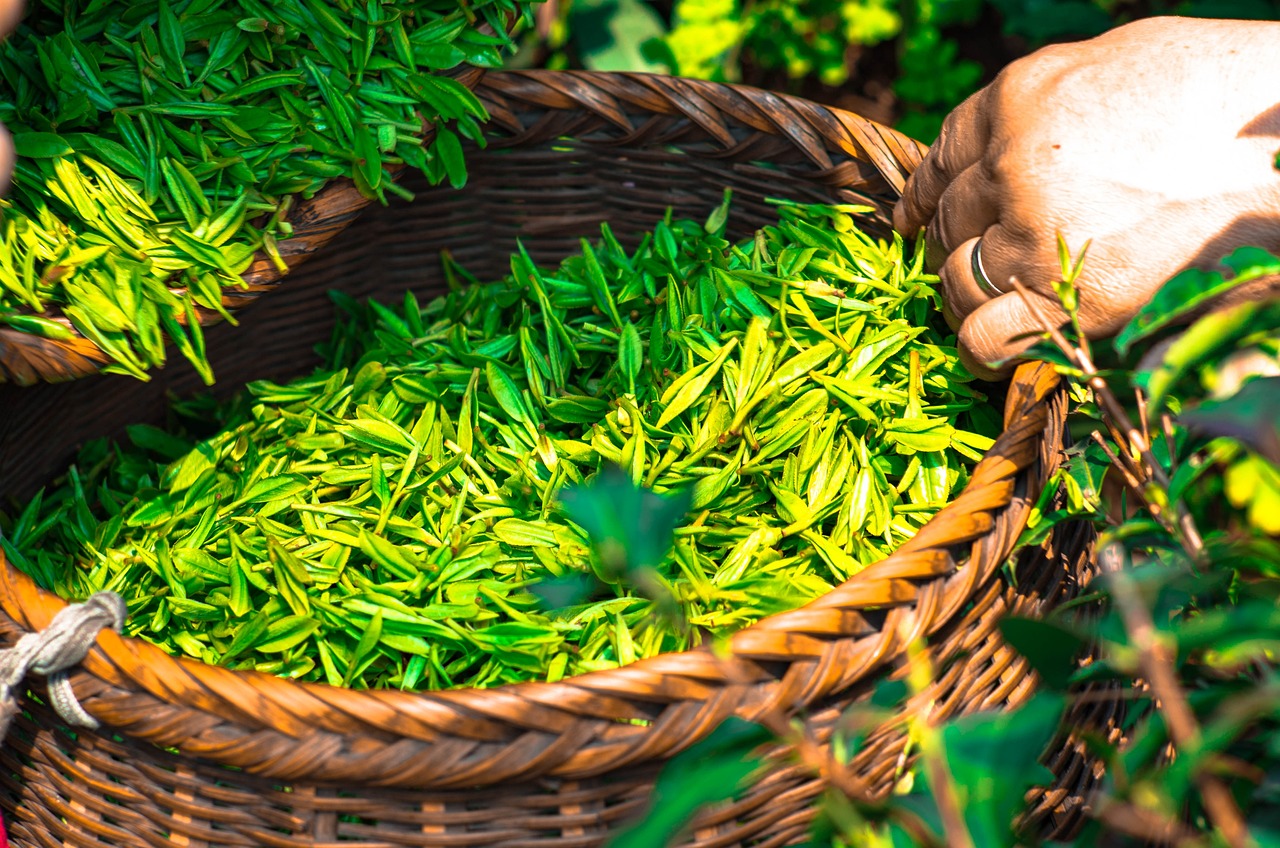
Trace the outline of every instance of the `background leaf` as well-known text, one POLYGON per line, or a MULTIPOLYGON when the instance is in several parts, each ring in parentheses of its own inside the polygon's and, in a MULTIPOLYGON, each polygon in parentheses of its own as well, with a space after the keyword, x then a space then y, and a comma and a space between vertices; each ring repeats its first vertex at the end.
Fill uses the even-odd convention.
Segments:
POLYGON ((975 845, 990 848, 1016 845, 1012 824, 1023 805, 1023 796, 1032 786, 1049 784, 1054 776, 1038 760, 1056 733, 1065 703, 1063 697, 1041 692, 1019 709, 1008 712, 982 712, 959 718, 945 726, 941 733, 946 758, 964 816, 975 845))
POLYGON ((663 768, 653 789, 651 810, 639 824, 620 833, 608 844, 610 848, 655 848, 672 844, 675 838, 701 807, 731 798, 746 785, 747 779, 762 763, 755 751, 774 737, 771 733, 759 725, 734 717, 726 720, 707 737, 675 757, 663 768))
POLYGON ((1194 409, 1185 412, 1180 416, 1183 423, 1209 435, 1226 436, 1238 439, 1275 465, 1280 466, 1280 377, 1262 377, 1247 382, 1231 397, 1221 400, 1206 400, 1194 409))
POLYGON ((574 0, 571 9, 571 24, 584 65, 589 69, 599 71, 621 71, 661 72, 666 69, 647 55, 644 45, 652 39, 661 39, 668 29, 659 13, 641 0, 574 0))
POLYGON ((1229 280, 1218 272, 1190 269, 1176 275, 1166 282, 1147 304, 1130 321, 1115 338, 1115 348, 1122 354, 1127 353, 1134 343, 1147 338, 1237 286, 1266 274, 1280 273, 1280 258, 1260 248, 1243 246, 1222 260, 1222 264, 1233 270, 1234 274, 1229 280))
POLYGON ((661 496, 635 485, 628 474, 615 464, 604 468, 590 484, 565 491, 561 497, 566 516, 586 530, 602 561, 607 577, 618 578, 637 570, 658 564, 671 546, 674 531, 689 508, 691 494, 687 491, 671 496, 661 496))
POLYGON ((1053 622, 1010 616, 999 621, 999 628, 1006 641, 1027 659, 1046 685, 1055 690, 1065 689, 1075 668, 1075 661, 1086 641, 1074 632, 1053 622))

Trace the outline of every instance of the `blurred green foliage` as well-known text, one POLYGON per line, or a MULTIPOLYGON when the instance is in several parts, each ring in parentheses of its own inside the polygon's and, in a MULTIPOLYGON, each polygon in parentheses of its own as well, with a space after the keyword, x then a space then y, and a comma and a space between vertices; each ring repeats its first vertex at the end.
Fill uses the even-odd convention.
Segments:
POLYGON ((791 0, 678 0, 673 10, 673 26, 665 40, 669 69, 684 76, 733 81, 741 79, 743 62, 751 62, 762 68, 782 70, 792 79, 815 76, 827 85, 844 84, 849 74, 848 54, 851 46, 876 44, 899 35, 903 26, 896 0, 809 0, 800 4, 791 0))
POLYGON ((1158 14, 1280 20, 1280 0, 549 0, 542 13, 542 27, 526 44, 523 61, 558 68, 660 72, 719 81, 756 83, 831 96, 831 89, 857 91, 867 77, 883 78, 893 89, 896 128, 923 141, 933 141, 945 115, 1010 60, 1050 42, 1090 37, 1137 18, 1158 14))

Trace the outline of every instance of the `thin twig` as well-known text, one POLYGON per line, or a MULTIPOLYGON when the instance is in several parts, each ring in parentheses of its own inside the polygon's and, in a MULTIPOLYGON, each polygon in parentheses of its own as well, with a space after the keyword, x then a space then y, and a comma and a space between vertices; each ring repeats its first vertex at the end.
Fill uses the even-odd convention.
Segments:
POLYGON ((1141 430, 1144 440, 1149 444, 1153 442, 1151 434, 1145 395, 1141 388, 1135 388, 1134 392, 1141 430))
POLYGON ((1176 460, 1176 440, 1173 425, 1172 417, 1165 411, 1161 416, 1162 431, 1165 438, 1166 446, 1170 459, 1171 466, 1170 472, 1171 476, 1175 470, 1173 464, 1176 460))
MULTIPOLYGON (((798 762, 841 794, 858 804, 869 807, 883 807, 871 787, 835 756, 831 747, 822 745, 806 727, 793 724, 781 708, 774 706, 753 719, 790 748, 798 762)), ((942 760, 926 751, 922 755, 935 796, 944 830, 944 838, 941 842, 919 818, 909 810, 890 806, 885 811, 892 820, 904 829, 921 848, 975 848, 954 793, 954 784, 942 760)), ((721 668, 727 680, 741 682, 746 678, 727 658, 720 658, 721 668)), ((918 721, 928 721, 927 709, 918 721)))
MULTIPOLYGON (((933 720, 935 703, 930 699, 918 714, 917 720, 921 729, 921 758, 941 821, 946 848, 976 848, 967 825, 955 789, 955 784, 947 763, 940 733, 933 720)), ((927 681, 935 680, 935 669, 920 639, 909 642, 907 651, 908 681, 917 698, 925 694, 927 681)))
MULTIPOLYGON (((876 800, 871 788, 844 763, 839 761, 830 747, 821 745, 808 730, 791 724, 779 708, 774 707, 757 717, 756 721, 789 746, 800 763, 845 797, 860 805, 875 807, 882 806, 876 800)), ((945 845, 938 842, 937 838, 920 819, 908 810, 892 808, 887 811, 889 816, 910 835, 914 843, 924 848, 959 848, 948 841, 945 845)), ((971 844, 964 848, 974 848, 971 844)))
MULTIPOLYGON (((1174 475, 1177 452, 1175 436, 1172 417, 1165 411, 1161 416, 1162 430, 1170 460, 1170 475, 1174 475)), ((1203 543, 1198 530, 1189 513, 1184 510, 1179 515, 1179 522, 1185 536, 1192 541, 1195 548, 1203 550, 1203 543)), ((1172 492, 1169 499, 1173 500, 1172 492)))
MULTIPOLYGON (((776 703, 767 710, 754 717, 754 721, 769 731, 779 740, 790 747, 799 762, 851 800, 865 804, 874 804, 874 793, 868 785, 843 763, 839 761, 830 747, 821 745, 812 735, 807 726, 797 726, 790 721, 786 712, 776 703)), ((718 663, 727 681, 740 684, 751 682, 743 671, 727 657, 717 657, 718 663)))
POLYGON ((1176 848, 1200 848, 1205 845, 1205 840, 1189 827, 1181 822, 1164 818, 1154 811, 1116 802, 1111 802, 1090 814, 1115 831, 1151 843, 1176 846, 1176 848))
POLYGON ((1101 435, 1098 431, 1093 431, 1090 436, 1105 452, 1113 467, 1117 469, 1123 476, 1127 485, 1136 491, 1141 491, 1141 484, 1134 471, 1129 464, 1121 459, 1101 435))
MULTIPOLYGON (((945 756, 933 745, 927 745, 922 752, 923 763, 942 823, 947 848, 975 848, 954 790, 954 781, 947 766, 945 756)), ((937 733, 932 727, 929 733, 937 733)))
POLYGON ((1102 422, 1113 442, 1121 452, 1120 454, 1127 468, 1137 477, 1142 470, 1141 464, 1133 454, 1128 441, 1124 435, 1116 425, 1109 417, 1105 417, 1102 422))
POLYGON ((1112 393, 1089 356, 1077 346, 1072 344, 1055 324, 1047 317, 1025 285, 1015 276, 1010 276, 1010 283, 1022 297, 1033 317, 1041 323, 1045 331, 1064 354, 1073 359, 1073 364, 1086 375, 1088 385, 1096 391, 1105 411, 1122 429, 1127 437, 1125 441, 1132 445, 1150 465, 1155 479, 1163 484, 1167 483, 1160 467, 1151 453, 1150 446, 1140 429, 1134 426, 1123 407, 1112 393))

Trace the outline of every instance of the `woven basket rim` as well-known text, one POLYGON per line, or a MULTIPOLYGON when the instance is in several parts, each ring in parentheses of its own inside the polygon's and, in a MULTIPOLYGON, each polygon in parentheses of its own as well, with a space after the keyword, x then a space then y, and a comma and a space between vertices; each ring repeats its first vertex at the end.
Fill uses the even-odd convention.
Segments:
MULTIPOLYGON (((1024 363, 1015 372, 1006 404, 1003 432, 973 471, 967 487, 896 551, 803 607, 764 618, 728 637, 728 660, 706 647, 659 655, 614 669, 583 674, 552 683, 532 681, 489 688, 434 691, 352 690, 282 679, 256 671, 236 671, 170 655, 155 645, 103 630, 83 665, 88 676, 145 691, 164 702, 208 713, 212 706, 235 713, 220 718, 299 739, 316 729, 349 734, 386 719, 381 731, 426 740, 423 728, 456 727, 459 737, 477 739, 475 728, 515 706, 538 714, 521 721, 600 715, 610 705, 717 701, 731 715, 748 699, 756 710, 782 697, 787 708, 803 708, 858 681, 830 665, 841 660, 830 646, 862 635, 885 634, 866 668, 879 668, 912 638, 938 630, 994 572, 1012 547, 1029 505, 1019 489, 1029 473, 1041 479, 1053 469, 1042 468, 1040 450, 1048 417, 1046 401, 1062 387, 1054 368, 1043 363, 1024 363), (817 663, 823 672, 818 680, 768 693, 752 689, 770 680, 767 663, 817 663), (982 571, 954 553, 963 545, 989 542, 1004 554, 990 554, 982 571), (324 727, 282 714, 292 705, 305 703, 326 709, 324 727), (998 524, 995 513, 1014 526, 1013 538, 987 539, 998 524), (892 613, 905 607, 924 608, 913 623, 892 613)), ((722 84, 630 74, 522 72, 501 76, 516 83, 631 85, 676 89, 690 98, 717 93, 780 104, 780 111, 822 116, 825 125, 847 128, 855 141, 826 139, 829 147, 883 144, 899 152, 870 151, 889 164, 876 163, 896 193, 919 158, 922 145, 855 115, 788 96, 722 84)), ((68 603, 39 587, 0 556, 0 609, 24 630, 40 630, 68 603)), ((664 732, 662 720, 615 727, 630 740, 664 732)), ((680 748, 711 732, 713 723, 679 741, 680 748)), ((639 716, 636 707, 608 717, 639 716)))

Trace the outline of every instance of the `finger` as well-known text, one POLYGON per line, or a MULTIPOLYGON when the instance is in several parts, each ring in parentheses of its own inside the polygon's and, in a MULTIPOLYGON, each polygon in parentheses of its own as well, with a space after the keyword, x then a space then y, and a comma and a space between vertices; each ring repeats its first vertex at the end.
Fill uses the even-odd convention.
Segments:
POLYGON ((960 244, 983 235, 986 230, 998 221, 999 199, 980 162, 962 171, 943 192, 936 212, 926 229, 926 263, 931 270, 941 267, 947 258, 960 244))
POLYGON ((989 136, 989 122, 986 112, 987 88, 972 95, 950 113, 944 122, 939 138, 932 146, 922 162, 908 179, 903 194, 894 210, 895 228, 906 237, 912 236, 932 218, 940 198, 949 183, 965 169, 979 161, 985 150, 989 136))
POLYGON ((961 320, 998 296, 980 283, 974 266, 973 253, 981 240, 982 270, 989 283, 1001 292, 1013 291, 1008 279, 1015 275, 1032 290, 1048 291, 1041 287, 1052 283, 1051 275, 1047 275, 1042 271, 1043 258, 1036 255, 1039 251, 1017 232, 997 223, 990 226, 979 235, 963 242, 949 254, 938 273, 941 281, 944 303, 961 320))
POLYGON ((990 300, 973 311, 963 322, 958 334, 962 362, 979 377, 990 379, 1010 370, 1014 363, 1010 361, 1033 345, 1046 329, 1046 321, 1064 323, 1068 318, 1056 302, 1034 292, 1028 292, 1027 296, 1037 307, 1038 315, 1031 308, 1021 294, 1015 291, 990 300))
POLYGON ((7 193, 15 161, 14 152, 10 135, 4 127, 0 124, 0 195, 7 193))
POLYGON ((972 252, 980 239, 971 238, 952 251, 938 273, 941 283, 943 300, 947 310, 961 322, 980 306, 993 299, 993 295, 984 291, 976 280, 972 265, 972 252))
MULTIPOLYGON (((992 224, 982 235, 981 253, 982 267, 988 281, 1001 292, 1013 291, 1009 278, 1015 276, 1030 290, 1052 298, 1053 282, 1061 276, 1055 241, 1040 231, 1000 223, 992 224)), ((953 306, 962 317, 996 296, 980 287, 973 271, 971 247, 967 254, 943 265, 948 268, 947 277, 954 279, 953 306)))
POLYGON ((0 38, 5 37, 15 29, 22 16, 23 6, 22 0, 0 0, 0 38))

